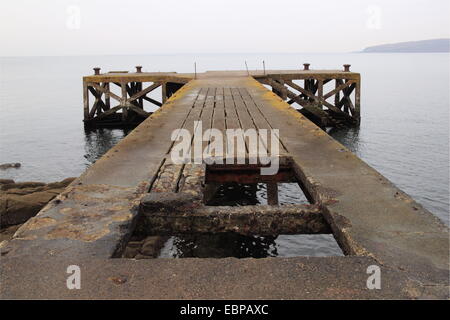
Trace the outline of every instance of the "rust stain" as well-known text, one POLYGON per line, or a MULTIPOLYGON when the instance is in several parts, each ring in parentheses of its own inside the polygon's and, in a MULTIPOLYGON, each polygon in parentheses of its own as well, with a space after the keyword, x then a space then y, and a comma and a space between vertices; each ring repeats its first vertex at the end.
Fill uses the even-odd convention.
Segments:
POLYGON ((45 238, 49 240, 57 239, 61 238, 65 238, 90 242, 97 240, 103 237, 111 231, 108 229, 100 229, 102 230, 88 232, 84 226, 74 225, 70 223, 66 222, 66 223, 60 225, 55 228, 49 232, 47 234, 45 238))
POLYGON ((112 277, 109 277, 108 280, 112 281, 114 284, 119 285, 123 284, 127 282, 127 278, 122 276, 117 276, 112 277))

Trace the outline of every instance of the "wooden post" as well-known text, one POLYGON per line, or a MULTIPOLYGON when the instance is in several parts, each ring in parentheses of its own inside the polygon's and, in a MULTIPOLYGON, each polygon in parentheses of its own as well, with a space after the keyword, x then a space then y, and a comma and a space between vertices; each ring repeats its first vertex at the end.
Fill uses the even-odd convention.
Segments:
POLYGON ((356 113, 355 115, 358 125, 360 122, 360 80, 359 77, 356 83, 355 92, 355 109, 356 113))
MULTIPOLYGON (((344 99, 344 103, 343 108, 344 112, 350 114, 349 107, 349 100, 350 98, 348 94, 347 93, 349 89, 350 88, 345 88, 343 92, 344 92, 344 97, 345 95, 346 99, 344 99)), ((343 83, 347 82, 347 79, 345 79, 342 81, 343 83)))
POLYGON ((278 186, 276 182, 272 183, 267 183, 267 197, 268 205, 278 205, 279 201, 278 200, 278 186))
MULTIPOLYGON (((316 80, 318 81, 318 99, 320 102, 323 98, 323 80, 321 79, 316 80)), ((323 109, 322 103, 319 102, 318 107, 321 109, 323 109)))
MULTIPOLYGON (((137 83, 137 88, 136 93, 142 91, 143 86, 141 81, 137 83)), ((140 108, 144 110, 143 99, 141 96, 138 100, 140 108)))
POLYGON ((167 98, 167 82, 163 82, 161 85, 162 89, 162 103, 164 104, 167 100, 168 96, 167 98))
POLYGON ((89 109, 89 99, 88 82, 87 84, 84 80, 83 83, 83 94, 84 112, 84 120, 86 121, 90 120, 89 109))
MULTIPOLYGON (((337 108, 340 101, 340 91, 338 91, 335 93, 334 102, 335 100, 335 105, 337 108)), ((335 82, 335 88, 337 88, 341 83, 339 79, 336 79, 335 82)))
POLYGON ((126 104, 127 100, 127 83, 123 82, 121 84, 122 102, 121 100, 122 112, 122 121, 125 122, 128 120, 128 108, 126 104))
POLYGON ((107 83, 104 84, 104 86, 107 91, 105 94, 105 111, 109 110, 110 108, 110 97, 109 93, 110 89, 110 85, 108 81, 107 83))

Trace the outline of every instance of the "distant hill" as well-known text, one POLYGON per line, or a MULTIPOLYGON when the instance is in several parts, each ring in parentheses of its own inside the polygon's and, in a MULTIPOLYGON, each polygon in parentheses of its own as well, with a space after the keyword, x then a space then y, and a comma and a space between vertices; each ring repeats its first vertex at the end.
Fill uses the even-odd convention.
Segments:
POLYGON ((386 52, 423 52, 450 52, 450 39, 430 39, 432 40, 413 41, 388 44, 367 47, 362 51, 363 53, 386 52))

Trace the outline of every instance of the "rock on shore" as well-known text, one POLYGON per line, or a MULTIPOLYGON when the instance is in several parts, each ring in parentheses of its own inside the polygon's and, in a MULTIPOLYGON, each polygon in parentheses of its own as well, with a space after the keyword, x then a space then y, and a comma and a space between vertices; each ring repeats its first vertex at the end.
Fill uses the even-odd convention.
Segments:
POLYGON ((65 189, 75 178, 68 178, 59 182, 49 183, 48 184, 40 182, 24 182, 16 183, 12 180, 6 179, 0 179, 0 225, 3 234, 10 226, 12 226, 24 223, 30 218, 34 216, 51 200, 65 189))

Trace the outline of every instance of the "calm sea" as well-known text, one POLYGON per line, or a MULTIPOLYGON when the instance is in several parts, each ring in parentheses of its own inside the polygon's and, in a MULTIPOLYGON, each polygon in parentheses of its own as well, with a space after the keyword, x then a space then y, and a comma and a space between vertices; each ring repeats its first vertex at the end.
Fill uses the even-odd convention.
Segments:
MULTIPOLYGON (((361 97, 362 121, 360 128, 334 131, 330 134, 448 224, 449 210, 449 55, 444 53, 378 54, 351 53, 347 54, 249 54, 215 55, 155 55, 71 57, 20 57, 0 58, 0 163, 21 162, 22 168, 0 171, 0 178, 11 178, 17 181, 56 181, 71 176, 77 176, 128 133, 122 130, 99 130, 85 133, 82 121, 82 76, 92 74, 92 67, 100 66, 103 71, 114 70, 134 70, 134 65, 143 65, 145 71, 165 71, 192 72, 196 61, 197 71, 245 69, 245 60, 250 69, 262 69, 263 59, 267 69, 288 69, 301 68, 303 62, 310 62, 313 69, 340 69, 344 63, 350 63, 352 71, 362 73, 362 93, 361 97)), ((288 192, 283 196, 295 198, 295 193, 288 192)))

